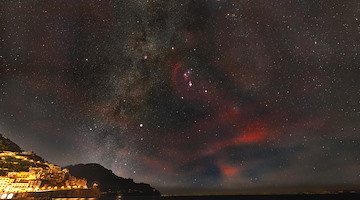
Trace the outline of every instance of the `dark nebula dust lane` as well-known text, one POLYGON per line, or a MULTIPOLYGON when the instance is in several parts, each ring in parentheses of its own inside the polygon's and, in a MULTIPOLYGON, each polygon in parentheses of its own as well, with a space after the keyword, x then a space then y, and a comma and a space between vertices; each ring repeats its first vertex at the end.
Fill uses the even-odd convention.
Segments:
POLYGON ((9 1, 0 1, 0 131, 25 149, 34 151, 49 161, 64 166, 71 164, 96 162, 110 169, 119 176, 133 178, 153 185, 165 194, 226 192, 235 191, 288 188, 314 185, 318 187, 360 185, 360 69, 359 65, 360 39, 360 4, 357 0, 331 1, 290 0, 285 1, 207 0, 176 0, 72 1, 9 1))

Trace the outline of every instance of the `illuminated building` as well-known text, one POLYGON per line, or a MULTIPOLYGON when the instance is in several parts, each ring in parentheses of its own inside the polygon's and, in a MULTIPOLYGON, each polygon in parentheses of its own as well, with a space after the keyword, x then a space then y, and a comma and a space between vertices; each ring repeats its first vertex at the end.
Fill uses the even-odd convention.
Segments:
POLYGON ((2 195, 6 193, 19 193, 55 190, 83 189, 87 188, 87 181, 84 179, 78 179, 70 175, 67 169, 61 169, 61 167, 45 162, 31 160, 28 156, 34 155, 32 152, 25 152, 21 153, 6 151, 2 151, 0 155, 2 166, 6 166, 10 164, 15 166, 19 166, 23 162, 33 163, 34 166, 39 165, 43 167, 35 167, 32 166, 28 167, 28 171, 9 171, 9 169, 5 167, 0 168, 0 170, 3 174, 0 178, 0 196, 2 199, 2 195))

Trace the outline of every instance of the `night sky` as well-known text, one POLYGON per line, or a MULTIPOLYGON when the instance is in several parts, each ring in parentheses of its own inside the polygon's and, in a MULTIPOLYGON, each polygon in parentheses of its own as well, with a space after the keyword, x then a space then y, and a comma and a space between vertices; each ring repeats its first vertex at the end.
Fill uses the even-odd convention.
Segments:
POLYGON ((62 166, 80 163, 99 163, 120 176, 151 184, 165 194, 208 193, 213 192, 224 193, 237 191, 292 188, 301 191, 301 186, 314 186, 319 187, 336 186, 343 187, 360 185, 360 46, 360 2, 356 0, 167 0, 99 0, 55 1, 39 0, 17 1, 0 1, 0 132, 28 151, 33 151, 52 163, 62 166))

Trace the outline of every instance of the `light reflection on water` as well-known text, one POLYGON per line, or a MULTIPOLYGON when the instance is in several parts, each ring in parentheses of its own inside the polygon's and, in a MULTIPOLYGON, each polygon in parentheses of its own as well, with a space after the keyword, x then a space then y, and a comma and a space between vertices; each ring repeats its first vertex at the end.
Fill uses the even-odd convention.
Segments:
POLYGON ((96 198, 51 198, 51 200, 99 200, 96 198))
POLYGON ((360 200, 360 194, 328 194, 326 195, 245 195, 235 196, 237 195, 231 196, 174 196, 152 197, 145 197, 147 196, 142 197, 138 196, 139 197, 124 197, 118 198, 115 196, 104 196, 98 199, 82 198, 69 198, 61 199, 57 198, 52 200, 336 200, 340 199, 351 200, 360 200))

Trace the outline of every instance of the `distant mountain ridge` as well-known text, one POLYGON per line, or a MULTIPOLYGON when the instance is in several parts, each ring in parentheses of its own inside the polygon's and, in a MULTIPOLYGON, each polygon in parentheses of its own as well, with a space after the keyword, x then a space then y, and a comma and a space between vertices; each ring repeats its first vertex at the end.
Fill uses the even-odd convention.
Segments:
POLYGON ((73 165, 66 167, 72 175, 78 178, 84 178, 88 180, 88 187, 90 187, 94 184, 97 184, 102 192, 106 193, 110 193, 119 194, 130 196, 159 196, 161 195, 159 191, 152 187, 148 184, 142 183, 136 183, 131 179, 127 179, 120 177, 116 176, 111 170, 107 169, 99 164, 93 163, 88 164, 83 164, 73 165))

